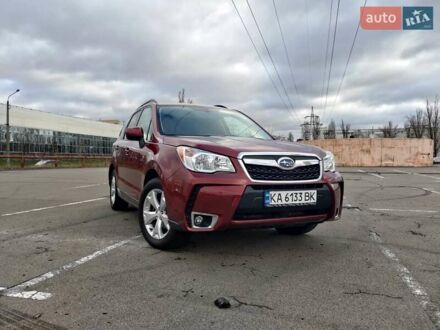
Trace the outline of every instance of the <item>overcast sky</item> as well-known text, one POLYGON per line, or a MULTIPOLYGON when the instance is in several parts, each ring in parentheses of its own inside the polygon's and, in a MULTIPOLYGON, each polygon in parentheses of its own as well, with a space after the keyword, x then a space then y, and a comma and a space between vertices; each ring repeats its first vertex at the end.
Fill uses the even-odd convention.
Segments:
MULTIPOLYGON (((52 112, 98 119, 125 119, 141 103, 151 97, 163 102, 177 102, 177 91, 183 87, 196 104, 221 104, 241 109, 275 133, 297 132, 299 122, 313 105, 326 123, 330 118, 349 121, 355 127, 380 126, 389 120, 402 125, 406 116, 424 104, 424 99, 440 93, 440 6, 438 0, 370 0, 367 5, 418 6, 434 6, 434 31, 359 31, 358 39, 339 98, 334 100, 359 18, 359 9, 365 0, 341 0, 339 19, 327 108, 324 113, 322 91, 330 0, 275 0, 297 84, 297 94, 292 82, 271 0, 249 0, 295 110, 289 113, 275 91, 245 32, 230 0, 193 1, 189 0, 134 1, 116 0, 16 0, 2 2, 0 13, 0 102, 4 102, 8 94, 17 88, 23 90, 12 99, 14 104, 52 112)), ((273 78, 282 90, 251 16, 245 0, 235 0, 273 78)))

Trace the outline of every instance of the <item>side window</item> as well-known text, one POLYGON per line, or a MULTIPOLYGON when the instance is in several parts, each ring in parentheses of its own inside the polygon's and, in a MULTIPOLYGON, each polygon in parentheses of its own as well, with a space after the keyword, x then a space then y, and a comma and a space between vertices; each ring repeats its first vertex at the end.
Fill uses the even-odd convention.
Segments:
POLYGON ((145 107, 140 118, 138 125, 139 126, 143 128, 146 141, 150 141, 152 133, 151 120, 152 115, 151 114, 151 107, 145 107))
MULTIPOLYGON (((131 118, 129 122, 124 129, 124 133, 125 131, 125 129, 130 128, 137 127, 140 115, 141 115, 141 111, 137 111, 131 118)), ((124 134, 124 139, 125 137, 125 132, 124 134)))

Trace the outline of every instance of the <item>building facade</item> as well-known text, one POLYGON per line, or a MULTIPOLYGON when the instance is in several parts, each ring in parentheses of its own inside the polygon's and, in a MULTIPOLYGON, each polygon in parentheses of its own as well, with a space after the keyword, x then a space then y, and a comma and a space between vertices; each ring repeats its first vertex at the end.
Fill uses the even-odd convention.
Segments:
MULTIPOLYGON (((122 128, 122 123, 111 123, 61 115, 15 106, 10 106, 10 147, 11 153, 35 153, 33 152, 56 153, 88 154, 107 155, 112 153, 112 146, 122 128)), ((0 104, 0 154, 6 153, 6 104, 0 104)))

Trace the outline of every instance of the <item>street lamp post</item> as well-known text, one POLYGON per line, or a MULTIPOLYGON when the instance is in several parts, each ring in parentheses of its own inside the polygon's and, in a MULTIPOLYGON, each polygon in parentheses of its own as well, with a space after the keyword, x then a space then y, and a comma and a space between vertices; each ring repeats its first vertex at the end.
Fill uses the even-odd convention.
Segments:
POLYGON ((10 168, 10 157, 9 159, 10 153, 10 133, 9 114, 10 105, 9 102, 9 98, 20 91, 20 89, 17 89, 17 90, 8 96, 6 106, 6 146, 7 164, 7 168, 10 168))

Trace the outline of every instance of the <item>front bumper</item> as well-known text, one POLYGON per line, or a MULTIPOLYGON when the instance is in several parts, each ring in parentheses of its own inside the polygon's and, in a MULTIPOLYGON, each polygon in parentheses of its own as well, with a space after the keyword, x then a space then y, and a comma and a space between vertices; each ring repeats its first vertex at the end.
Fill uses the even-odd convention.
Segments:
POLYGON ((257 183, 250 180, 240 168, 236 173, 226 173, 204 174, 191 172, 183 168, 177 171, 172 177, 167 180, 164 188, 167 200, 167 213, 177 227, 185 231, 216 231, 230 228, 286 226, 304 223, 329 221, 338 219, 341 215, 344 185, 342 177, 339 173, 325 173, 319 181, 311 183, 292 184, 280 183, 257 183), (316 205, 288 207, 264 207, 264 190, 289 190, 297 190, 312 189, 317 190, 318 201, 316 205), (215 224, 208 228, 197 228, 193 226, 192 217, 193 213, 215 215, 216 219, 215 224))

